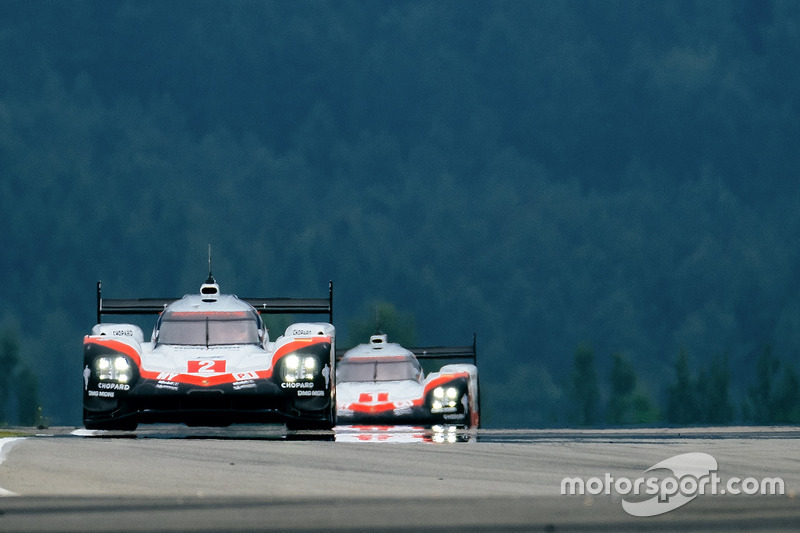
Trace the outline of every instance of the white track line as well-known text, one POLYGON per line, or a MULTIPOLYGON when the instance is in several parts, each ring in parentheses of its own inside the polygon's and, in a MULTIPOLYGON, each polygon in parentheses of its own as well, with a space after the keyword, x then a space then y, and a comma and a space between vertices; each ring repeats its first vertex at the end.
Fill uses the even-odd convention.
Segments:
POLYGON ((93 436, 97 436, 98 434, 98 430, 86 430, 88 429, 78 428, 80 429, 73 430, 70 434, 74 436, 80 436, 84 437, 93 436))
MULTIPOLYGON (((11 448, 17 443, 25 439, 24 437, 11 437, 7 438, 0 438, 0 464, 2 464, 11 448)), ((12 496, 16 496, 17 494, 4 488, 0 487, 0 497, 12 496)))

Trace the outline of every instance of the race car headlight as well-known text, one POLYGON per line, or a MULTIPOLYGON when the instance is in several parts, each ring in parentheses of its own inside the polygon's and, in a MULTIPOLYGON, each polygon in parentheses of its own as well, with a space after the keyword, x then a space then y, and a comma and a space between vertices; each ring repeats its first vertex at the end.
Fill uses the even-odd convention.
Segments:
POLYGON ((318 367, 318 363, 316 357, 302 356, 296 354, 292 354, 285 357, 283 368, 283 379, 288 382, 305 381, 312 381, 316 375, 318 367))
POLYGON ((120 383, 128 383, 133 378, 133 368, 128 358, 121 356, 105 356, 95 359, 94 364, 95 375, 99 381, 114 381, 120 383))
POLYGON ((435 409, 441 409, 444 407, 454 407, 458 404, 459 393, 458 389, 454 387, 436 387, 433 391, 433 396, 434 400, 431 406, 435 409))

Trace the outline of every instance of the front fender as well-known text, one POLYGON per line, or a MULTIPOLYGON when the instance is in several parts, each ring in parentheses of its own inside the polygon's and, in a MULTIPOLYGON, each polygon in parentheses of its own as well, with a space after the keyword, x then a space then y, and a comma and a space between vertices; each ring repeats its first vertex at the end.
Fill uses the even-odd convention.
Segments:
POLYGON ((91 336, 84 337, 83 399, 84 409, 91 411, 110 411, 116 409, 127 396, 129 392, 139 379, 141 362, 140 345, 133 337, 110 337, 106 335, 91 336), (131 370, 130 378, 125 382, 104 381, 99 379, 95 371, 95 362, 99 357, 123 357, 128 360, 131 370))
POLYGON ((282 342, 278 343, 273 358, 273 378, 275 383, 285 394, 289 403, 299 412, 316 412, 331 409, 335 396, 335 353, 331 337, 327 336, 304 338, 284 338, 282 342), (301 368, 296 372, 291 371, 288 366, 292 356, 296 356, 303 363, 306 359, 313 358, 316 362, 313 378, 306 377, 305 370, 301 368))

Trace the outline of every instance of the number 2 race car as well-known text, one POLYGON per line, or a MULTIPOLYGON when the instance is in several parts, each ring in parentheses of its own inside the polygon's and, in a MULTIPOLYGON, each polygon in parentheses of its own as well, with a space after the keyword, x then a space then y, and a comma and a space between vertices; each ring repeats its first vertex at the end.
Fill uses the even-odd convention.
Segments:
POLYGON ((368 344, 361 344, 345 352, 337 364, 337 417, 339 424, 448 424, 479 427, 479 398, 475 343, 470 346, 458 347, 405 348, 395 343, 387 343, 387 335, 373 335, 368 344), (419 359, 471 359, 472 363, 449 364, 425 376, 419 359))
POLYGON ((211 274, 198 293, 178 299, 102 299, 100 281, 97 286, 97 324, 84 339, 83 398, 84 425, 88 429, 134 430, 138 423, 169 422, 200 426, 224 426, 233 423, 264 422, 285 422, 290 429, 314 428, 329 429, 335 424, 335 330, 332 324, 332 283, 327 299, 242 298, 223 294, 211 274), (295 313, 328 314, 329 323, 293 323, 274 342, 270 340, 260 313, 295 313), (159 314, 150 340, 145 342, 141 328, 133 324, 100 323, 104 314, 159 314))

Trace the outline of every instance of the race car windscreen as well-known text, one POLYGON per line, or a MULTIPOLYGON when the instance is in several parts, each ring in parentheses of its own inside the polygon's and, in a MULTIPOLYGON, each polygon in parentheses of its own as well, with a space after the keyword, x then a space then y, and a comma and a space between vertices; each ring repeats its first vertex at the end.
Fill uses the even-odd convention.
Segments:
POLYGON ((391 381, 416 380, 420 377, 420 369, 414 360, 407 359, 396 361, 378 361, 374 360, 360 361, 341 361, 337 367, 337 378, 338 382, 391 381))
POLYGON ((255 318, 236 316, 221 316, 205 315, 186 317, 178 317, 174 316, 166 317, 161 321, 157 342, 161 344, 202 346, 245 344, 259 344, 258 326, 255 318))

